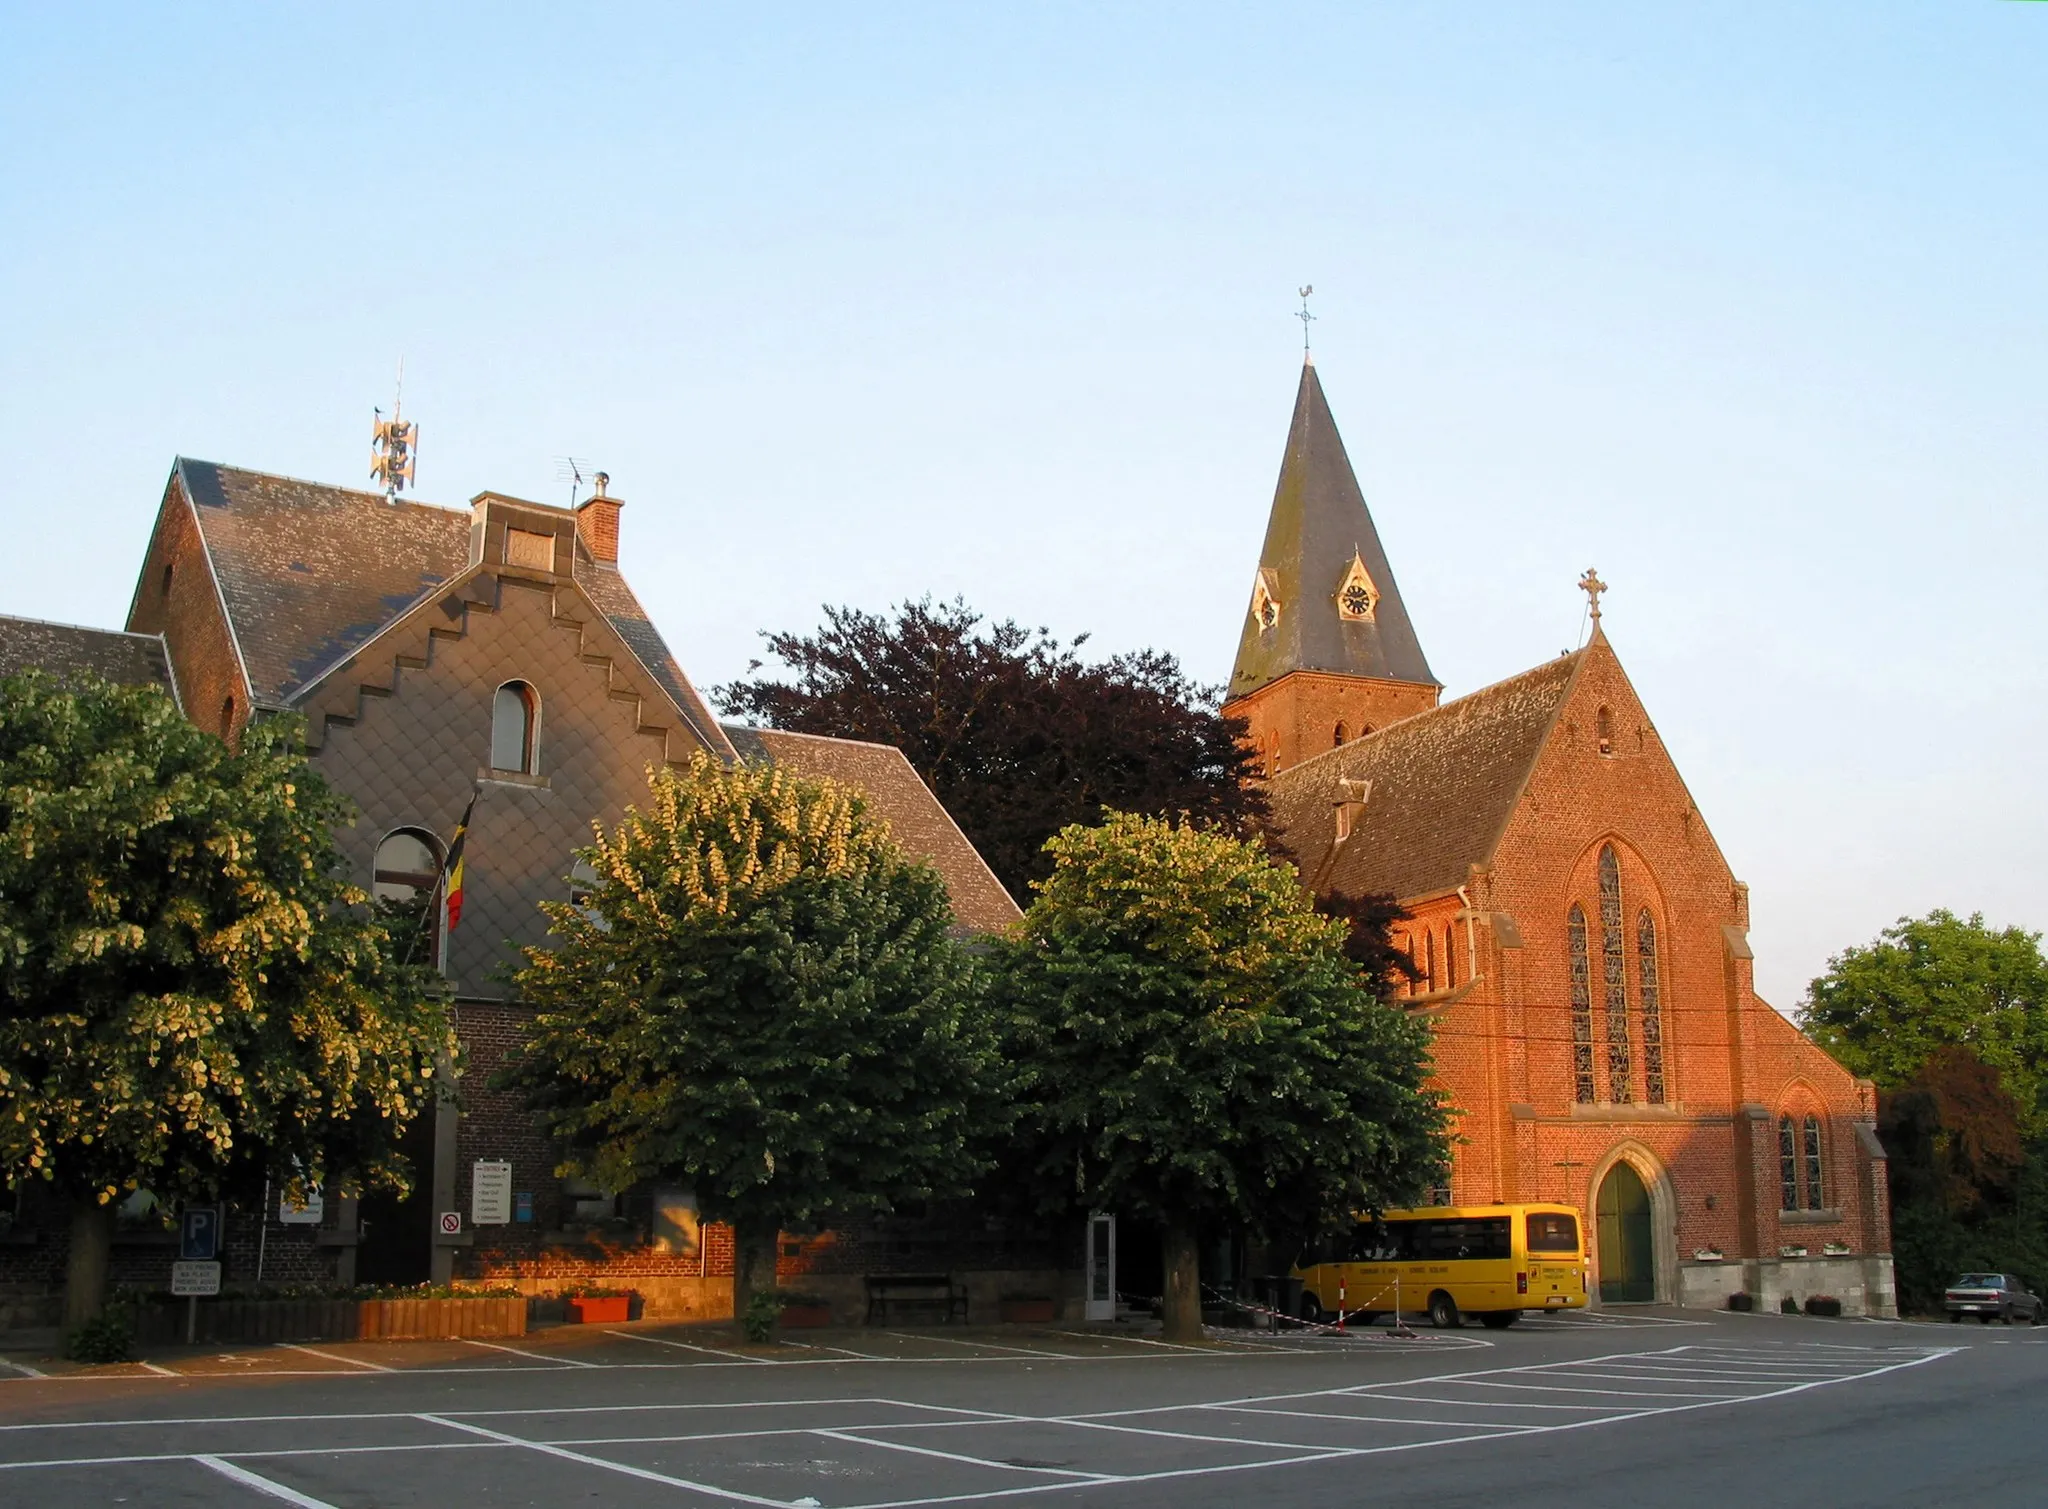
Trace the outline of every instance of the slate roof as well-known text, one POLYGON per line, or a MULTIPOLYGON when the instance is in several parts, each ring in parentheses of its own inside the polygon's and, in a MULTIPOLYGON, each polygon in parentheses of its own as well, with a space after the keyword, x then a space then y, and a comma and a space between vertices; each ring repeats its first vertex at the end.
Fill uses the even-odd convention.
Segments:
POLYGON ((468 569, 471 512, 386 498, 382 495, 179 458, 175 471, 194 510, 258 704, 284 707, 319 674, 356 649, 421 597, 468 569))
POLYGON ((1587 651, 1582 650, 1411 717, 1282 771, 1268 785, 1273 815, 1306 883, 1319 894, 1390 895, 1403 901, 1444 893, 1468 882, 1470 866, 1489 862, 1587 651), (1335 805, 1342 797, 1340 778, 1371 782, 1370 792, 1345 841, 1335 841, 1335 805))
POLYGON ((807 775, 825 777, 864 789, 905 850, 931 863, 946 883, 956 917, 964 928, 977 932, 996 932, 1019 918, 1019 908, 900 750, 887 745, 726 724, 723 729, 743 758, 768 760, 807 775))
POLYGON ((1277 625, 1265 629, 1247 612, 1227 695, 1240 698, 1296 670, 1315 670, 1436 685, 1312 363, 1305 362, 1259 565, 1281 605, 1277 625), (1338 613, 1337 595, 1355 556, 1362 561, 1379 595, 1371 620, 1347 620, 1338 613))
POLYGON ((177 693, 164 642, 160 636, 91 628, 0 614, 0 677, 32 669, 43 669, 61 678, 82 671, 119 684, 164 686, 175 698, 177 693))
MULTIPOLYGON (((180 458, 175 472, 192 504, 258 704, 288 707, 319 678, 421 600, 469 570, 473 512, 180 458)), ((615 564, 593 562, 579 544, 574 578, 705 745, 728 756, 718 724, 615 564)))

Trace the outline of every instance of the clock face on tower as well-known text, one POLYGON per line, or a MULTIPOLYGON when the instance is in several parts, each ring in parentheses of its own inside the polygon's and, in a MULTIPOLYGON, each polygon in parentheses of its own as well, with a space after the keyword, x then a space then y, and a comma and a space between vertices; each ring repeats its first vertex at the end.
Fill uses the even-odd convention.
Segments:
POLYGON ((1340 618, 1349 621, 1369 622, 1373 619, 1378 597, 1377 589, 1365 567, 1361 556, 1355 552, 1353 560, 1337 592, 1337 605, 1340 618))

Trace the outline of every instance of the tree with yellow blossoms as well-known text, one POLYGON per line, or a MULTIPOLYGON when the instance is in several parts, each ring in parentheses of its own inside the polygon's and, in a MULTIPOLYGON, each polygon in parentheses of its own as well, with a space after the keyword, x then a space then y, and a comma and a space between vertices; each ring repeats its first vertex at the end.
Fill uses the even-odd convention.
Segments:
POLYGON ((726 766, 700 755, 685 772, 653 772, 648 799, 580 854, 596 874, 588 896, 572 904, 546 904, 555 943, 528 950, 519 988, 540 1011, 526 1045, 496 1082, 524 1092, 564 1151, 563 1170, 616 1190, 655 1180, 695 1190, 703 1218, 732 1224, 737 1240, 735 1311, 743 1314, 755 1289, 773 1289, 777 1234, 905 1201, 961 1194, 981 1167, 974 1150, 996 1085, 994 1041, 973 1005, 973 969, 956 940, 944 885, 931 867, 905 857, 858 790, 768 765, 726 766))
POLYGON ((254 722, 235 751, 187 721, 162 691, 30 673, 0 682, 0 1167, 10 1188, 47 1185, 71 1207, 66 1320, 88 1320, 103 1307, 116 1201, 144 1189, 168 1203, 258 1193, 266 1177, 288 1187, 323 1178, 334 1188, 405 1184, 409 1172, 396 1147, 405 1124, 430 1101, 435 1067, 455 1051, 437 976, 401 961, 403 950, 341 871, 330 830, 350 814, 307 764, 292 720, 254 722))

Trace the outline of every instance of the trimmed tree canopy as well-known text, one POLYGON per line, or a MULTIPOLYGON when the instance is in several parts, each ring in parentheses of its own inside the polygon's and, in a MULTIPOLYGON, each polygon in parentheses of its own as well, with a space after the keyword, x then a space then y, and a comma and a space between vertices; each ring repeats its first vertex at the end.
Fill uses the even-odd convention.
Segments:
POLYGON ((695 1189, 704 1217, 733 1223, 741 1236, 741 1311, 760 1256, 772 1283, 772 1244, 778 1229, 803 1229, 825 1217, 961 1191, 976 1172, 971 1111, 995 1071, 993 1044, 968 1009, 973 981, 938 874, 902 855, 858 791, 770 766, 725 767, 700 755, 686 773, 654 773, 649 800, 583 853, 597 877, 586 901, 548 906, 557 946, 529 949, 520 987, 541 1009, 531 1038, 499 1083, 524 1089, 566 1151, 565 1167, 615 1190, 656 1179, 695 1189))
POLYGON ((306 762, 288 721, 251 724, 239 753, 188 723, 161 691, 29 674, 0 683, 0 1160, 10 1184, 48 1180, 75 1203, 102 1206, 137 1187, 168 1197, 206 1198, 274 1176, 403 1183, 395 1137, 430 1096, 435 1061, 454 1052, 436 976, 399 964, 363 893, 345 883, 329 830, 349 815, 306 762))
MULTIPOLYGON (((1115 814, 1100 828, 1068 827, 1049 844, 1054 868, 1026 915, 1022 936, 1001 950, 1003 989, 1019 1033, 1020 1115, 1037 1145, 1040 1175, 1087 1205, 1151 1215, 1166 1223, 1171 1311, 1177 1251, 1192 1265, 1194 1226, 1212 1219, 1268 1236, 1295 1237, 1343 1220, 1354 1210, 1414 1203, 1446 1167, 1445 1110, 1426 1084, 1429 1029, 1383 1001, 1379 982, 1347 958, 1348 922, 1319 915, 1292 870, 1250 842, 1188 824, 1115 814)), ((1193 1268, 1183 1274, 1184 1303, 1193 1304, 1193 1268)))
POLYGON ((1086 635, 1066 645, 1009 621, 991 624, 962 602, 936 604, 927 600, 898 607, 894 620, 846 608, 827 608, 825 626, 814 636, 766 635, 769 650, 793 672, 787 680, 758 679, 719 686, 713 694, 727 711, 779 729, 876 741, 900 748, 1011 893, 1020 898, 1051 868, 1044 842, 1069 823, 1098 821, 1106 809, 1202 819, 1238 829, 1265 815, 1239 722, 1216 711, 1216 691, 1190 683, 1173 656, 1146 651, 1086 664, 1074 653, 1086 635))

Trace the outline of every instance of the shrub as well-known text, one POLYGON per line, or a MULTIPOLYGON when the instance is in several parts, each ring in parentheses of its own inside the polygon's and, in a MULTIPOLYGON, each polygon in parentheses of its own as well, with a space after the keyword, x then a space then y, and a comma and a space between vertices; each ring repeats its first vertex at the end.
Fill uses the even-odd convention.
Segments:
POLYGON ((740 1320, 747 1341, 763 1344, 771 1340, 783 1301, 783 1296, 774 1290, 757 1290, 751 1296, 740 1320))
POLYGON ((1781 1298, 1779 1309, 1781 1314, 1795 1315, 1800 1313, 1800 1304, 1792 1295, 1788 1294, 1781 1298))
POLYGON ((1839 1317, 1842 1313, 1842 1301, 1837 1297, 1817 1293, 1805 1301, 1804 1310, 1807 1315, 1823 1317, 1839 1317))
POLYGON ((126 1308, 110 1306, 98 1317, 75 1328, 66 1339, 65 1355, 74 1360, 90 1364, 110 1364, 131 1361, 133 1356, 134 1332, 132 1319, 126 1308))

